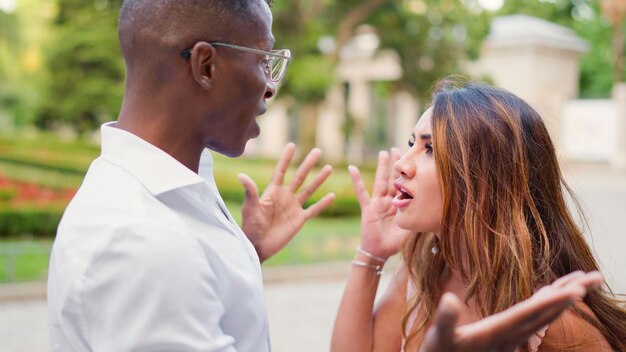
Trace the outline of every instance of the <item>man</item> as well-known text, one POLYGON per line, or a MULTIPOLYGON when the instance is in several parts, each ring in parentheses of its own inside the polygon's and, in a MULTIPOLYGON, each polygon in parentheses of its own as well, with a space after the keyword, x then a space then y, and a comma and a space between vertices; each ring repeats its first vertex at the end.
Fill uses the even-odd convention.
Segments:
MULTIPOLYGON (((242 233, 227 210, 213 181, 211 157, 206 148, 233 157, 241 155, 248 140, 260 134, 256 118, 265 111, 267 99, 273 97, 289 56, 288 51, 273 51, 272 20, 268 4, 260 0, 127 0, 122 7, 119 23, 120 42, 127 68, 126 93, 118 121, 102 126, 102 156, 93 162, 77 195, 69 205, 60 224, 51 257, 48 293, 52 351, 270 351, 267 315, 263 297, 260 263, 277 252, 296 234, 308 218, 313 217, 330 204, 335 196, 330 193, 306 210, 302 205, 330 174, 332 168, 325 166, 301 192, 297 192, 321 154, 315 149, 303 161, 290 185, 284 186, 284 174, 295 150, 293 145, 286 146, 271 183, 260 198, 254 182, 244 175, 239 176, 247 192, 242 233)), ((546 323, 534 316, 549 304, 556 315, 592 285, 579 280, 565 288, 540 297, 539 301, 512 312, 502 318, 459 335, 458 339, 449 339, 454 323, 454 303, 445 300, 441 327, 433 330, 433 347, 457 341, 459 348, 471 348, 467 341, 491 342, 490 332, 531 334, 515 325, 522 319, 527 319, 526 330, 546 323)))
POLYGON ((306 210, 301 206, 332 171, 325 167, 301 193, 296 192, 319 157, 316 149, 306 158, 290 186, 283 186, 283 177, 294 151, 293 144, 286 148, 270 187, 259 201, 254 183, 245 176, 240 176, 249 195, 244 206, 246 237, 228 212, 213 181, 211 157, 206 148, 234 157, 242 154, 247 141, 260 133, 256 118, 265 111, 266 101, 275 94, 275 83, 283 72, 271 60, 286 60, 289 52, 263 53, 272 49, 271 16, 268 5, 261 1, 127 0, 121 10, 119 25, 120 44, 127 66, 127 87, 118 122, 102 126, 102 156, 92 164, 79 191, 68 207, 59 228, 51 259, 49 282, 49 310, 53 351, 260 351, 269 350, 267 313, 263 296, 260 263, 284 246, 309 217, 314 216, 333 201, 332 193, 306 210))

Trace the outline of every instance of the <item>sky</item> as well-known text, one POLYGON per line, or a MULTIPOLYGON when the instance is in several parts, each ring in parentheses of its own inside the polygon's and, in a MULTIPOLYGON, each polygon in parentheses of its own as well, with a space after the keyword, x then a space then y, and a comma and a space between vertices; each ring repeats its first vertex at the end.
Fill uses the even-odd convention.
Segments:
POLYGON ((5 12, 9 12, 9 13, 14 11, 16 6, 16 0, 0 0, 0 10, 4 11, 5 12))
POLYGON ((504 0, 478 0, 479 4, 484 8, 487 10, 493 11, 497 10, 503 6, 504 0))

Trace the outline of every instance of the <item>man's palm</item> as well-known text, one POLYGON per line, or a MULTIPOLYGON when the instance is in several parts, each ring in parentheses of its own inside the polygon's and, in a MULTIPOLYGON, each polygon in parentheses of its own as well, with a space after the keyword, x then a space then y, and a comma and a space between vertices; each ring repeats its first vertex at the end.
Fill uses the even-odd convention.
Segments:
POLYGON ((310 197, 329 176, 333 170, 328 164, 316 175, 310 184, 306 186, 298 193, 297 192, 320 157, 321 153, 317 148, 310 152, 296 171, 294 178, 289 185, 283 185, 286 171, 295 151, 294 144, 287 144, 277 164, 275 172, 270 183, 260 197, 255 183, 246 174, 240 174, 239 179, 246 190, 246 198, 243 205, 242 212, 243 221, 242 229, 255 247, 262 261, 272 256, 286 245, 299 231, 307 220, 317 215, 324 209, 331 204, 335 197, 331 192, 305 210, 303 206, 310 197))

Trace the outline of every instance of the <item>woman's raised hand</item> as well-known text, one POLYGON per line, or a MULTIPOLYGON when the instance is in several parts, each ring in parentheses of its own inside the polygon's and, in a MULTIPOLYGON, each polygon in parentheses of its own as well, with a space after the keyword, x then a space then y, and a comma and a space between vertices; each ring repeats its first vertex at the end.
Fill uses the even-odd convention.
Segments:
POLYGON ((409 231, 399 228, 394 220, 397 209, 392 205, 392 201, 397 192, 392 182, 399 176, 393 170, 393 165, 400 157, 399 149, 391 148, 391 155, 385 151, 379 152, 377 170, 372 195, 370 196, 360 175, 358 168, 354 166, 349 166, 349 171, 357 198, 361 209, 361 248, 378 257, 386 259, 398 252, 409 231))

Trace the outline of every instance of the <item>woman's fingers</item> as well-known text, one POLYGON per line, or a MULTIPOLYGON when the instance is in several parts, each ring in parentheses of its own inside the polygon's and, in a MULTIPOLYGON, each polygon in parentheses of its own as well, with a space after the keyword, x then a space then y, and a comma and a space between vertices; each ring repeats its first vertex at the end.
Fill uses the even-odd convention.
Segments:
POLYGON ((453 293, 445 293, 441 298, 433 323, 426 333, 420 352, 456 351, 458 346, 455 346, 455 328, 461 304, 458 298, 453 293))
MULTIPOLYGON (((483 343, 487 346, 499 345, 505 350, 514 348, 524 341, 535 332, 554 320, 576 300, 586 294, 587 288, 575 281, 571 281, 566 286, 547 286, 528 299, 513 306, 502 312, 461 328, 459 330, 466 341, 472 343, 483 343)), ((571 276, 581 278, 578 273, 571 276)), ((571 279, 571 277, 564 280, 565 281, 571 279)))
POLYGON ((375 179, 373 191, 372 193, 373 197, 378 197, 385 196, 388 192, 388 182, 390 170, 389 169, 389 162, 390 160, 389 153, 385 151, 380 151, 378 157, 378 162, 375 179))
POLYGON ((351 177, 352 182, 357 199, 361 208, 362 209, 366 207, 369 201, 369 195, 364 183, 361 178, 360 173, 357 167, 351 165, 347 168, 351 177))
POLYGON ((558 287, 562 287, 575 280, 585 275, 586 274, 582 271, 575 271, 559 278, 552 283, 551 286, 558 287))

